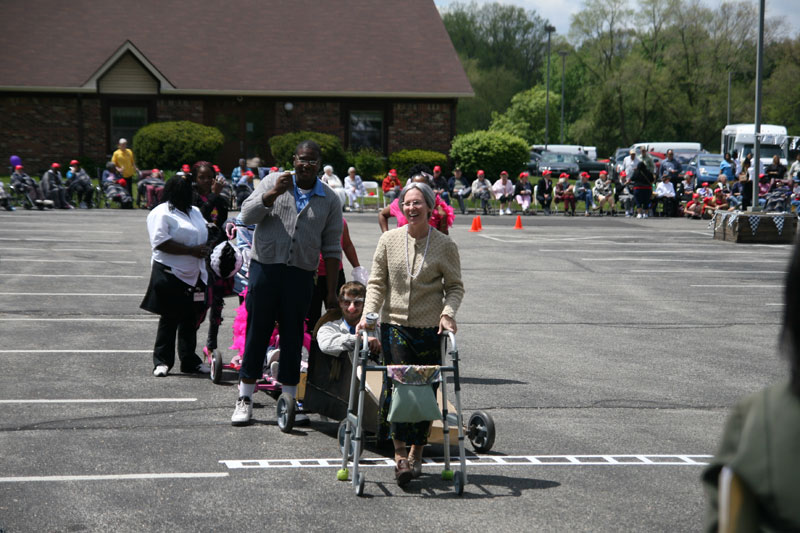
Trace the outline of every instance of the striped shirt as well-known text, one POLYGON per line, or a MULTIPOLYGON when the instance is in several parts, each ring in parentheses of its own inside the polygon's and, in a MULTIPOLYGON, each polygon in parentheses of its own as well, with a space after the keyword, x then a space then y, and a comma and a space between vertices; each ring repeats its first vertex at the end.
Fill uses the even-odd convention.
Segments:
POLYGON ((310 197, 307 205, 298 213, 294 194, 291 188, 277 198, 272 206, 267 207, 263 205, 262 194, 270 192, 281 173, 272 173, 264 178, 242 205, 240 219, 244 225, 256 224, 256 229, 253 237, 252 258, 262 264, 283 264, 309 271, 317 271, 320 253, 325 258, 341 259, 342 207, 338 196, 325 184, 321 183, 324 195, 315 194, 310 197))

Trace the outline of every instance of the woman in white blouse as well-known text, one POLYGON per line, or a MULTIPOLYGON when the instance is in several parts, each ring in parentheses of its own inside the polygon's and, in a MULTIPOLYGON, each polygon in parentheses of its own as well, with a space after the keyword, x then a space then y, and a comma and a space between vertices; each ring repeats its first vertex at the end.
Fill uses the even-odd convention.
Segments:
POLYGON ((152 267, 150 283, 140 308, 160 315, 153 354, 154 376, 165 377, 174 364, 176 335, 181 373, 208 373, 209 369, 195 353, 197 329, 205 311, 206 287, 208 278, 205 259, 209 252, 206 223, 199 209, 192 206, 192 185, 189 177, 175 176, 165 183, 163 195, 164 201, 151 211, 146 219, 152 251, 152 267))
POLYGON ((337 175, 333 173, 333 167, 327 164, 323 169, 323 173, 320 179, 330 187, 338 196, 343 207, 347 204, 347 194, 344 188, 341 180, 337 175))

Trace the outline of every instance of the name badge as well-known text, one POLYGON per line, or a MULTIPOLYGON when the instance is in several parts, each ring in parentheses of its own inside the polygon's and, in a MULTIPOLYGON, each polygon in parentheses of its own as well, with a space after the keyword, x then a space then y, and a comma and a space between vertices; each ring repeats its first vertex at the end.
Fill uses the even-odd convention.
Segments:
POLYGON ((203 302, 204 300, 204 296, 205 296, 203 292, 194 292, 193 295, 193 301, 196 302, 203 302))

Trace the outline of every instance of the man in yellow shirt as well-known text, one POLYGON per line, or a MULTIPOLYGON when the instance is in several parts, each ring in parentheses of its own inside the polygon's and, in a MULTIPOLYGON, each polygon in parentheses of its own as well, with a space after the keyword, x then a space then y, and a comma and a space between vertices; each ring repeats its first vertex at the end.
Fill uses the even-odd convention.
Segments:
POLYGON ((126 181, 126 187, 132 196, 132 188, 134 177, 138 175, 138 169, 135 164, 134 154, 131 149, 127 148, 127 139, 121 138, 118 144, 118 148, 113 154, 112 161, 121 175, 126 181))

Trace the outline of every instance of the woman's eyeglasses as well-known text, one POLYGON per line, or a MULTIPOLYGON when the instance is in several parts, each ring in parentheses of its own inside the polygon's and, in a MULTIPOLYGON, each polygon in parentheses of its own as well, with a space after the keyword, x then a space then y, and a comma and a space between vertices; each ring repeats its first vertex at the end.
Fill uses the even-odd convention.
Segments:
POLYGON ((417 201, 409 201, 411 202, 406 202, 402 203, 403 207, 414 208, 418 208, 423 206, 425 202, 417 201))

